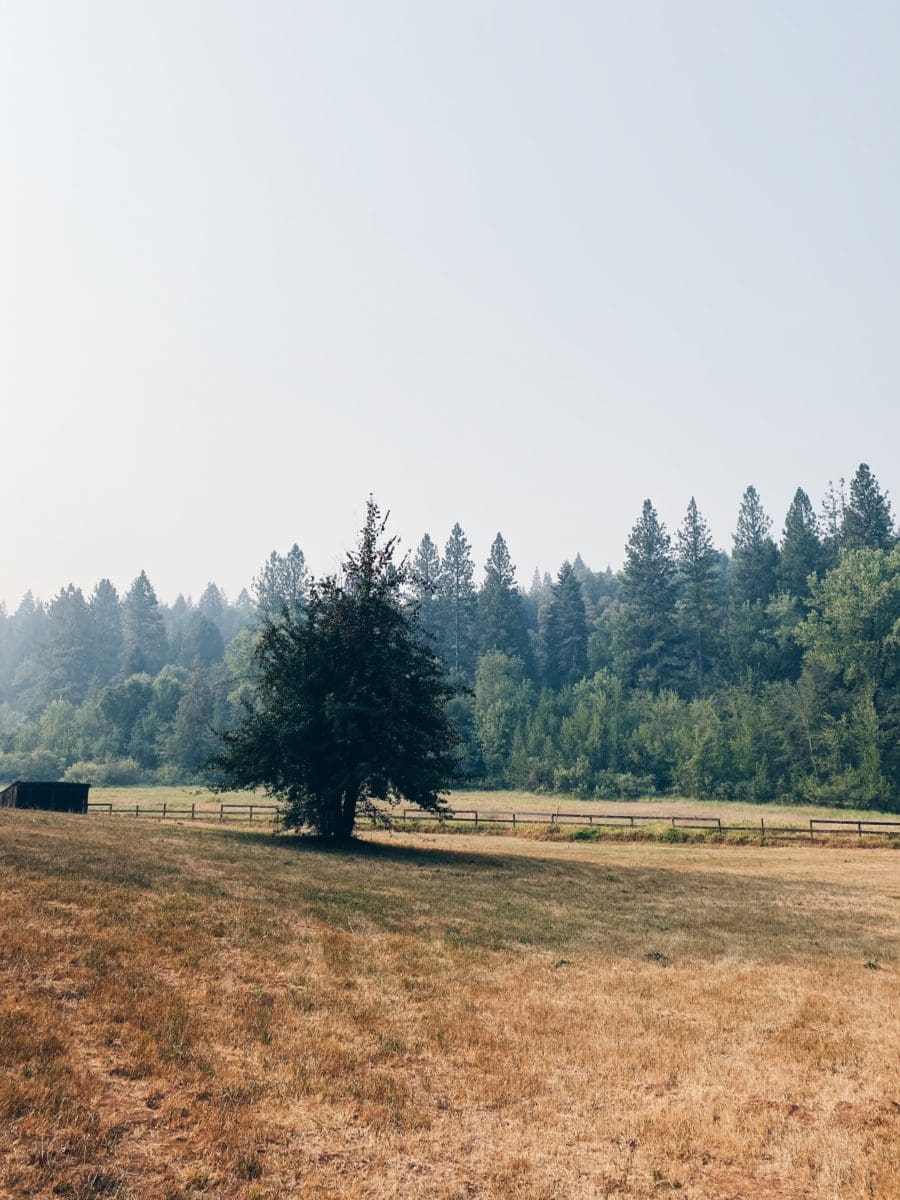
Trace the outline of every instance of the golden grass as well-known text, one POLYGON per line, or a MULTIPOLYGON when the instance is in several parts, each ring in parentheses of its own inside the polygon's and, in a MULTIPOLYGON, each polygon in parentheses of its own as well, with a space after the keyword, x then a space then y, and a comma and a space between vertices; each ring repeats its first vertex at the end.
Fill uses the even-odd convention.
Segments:
MULTIPOLYGON (((811 818, 861 820, 900 820, 900 814, 869 810, 844 809, 824 806, 797 806, 719 801, 703 801, 681 797, 657 797, 632 800, 580 800, 574 797, 512 790, 486 791, 453 791, 447 796, 451 807, 461 810, 477 809, 481 813, 507 813, 511 811, 636 813, 645 816, 690 816, 719 817, 723 823, 758 826, 761 818, 769 825, 806 826, 811 818)), ((116 808, 136 805, 158 808, 164 803, 182 808, 195 804, 198 813, 218 813, 220 804, 272 803, 263 793, 239 792, 215 794, 203 787, 173 786, 130 786, 126 787, 92 787, 90 797, 91 803, 110 803, 116 808)))
POLYGON ((349 852, 256 832, 3 811, 0 815, 0 1195, 15 1197, 124 1197, 140 1200, 433 1197, 538 1200, 597 1197, 891 1197, 900 1195, 900 873, 897 852, 532 842, 524 839, 371 835, 349 852))

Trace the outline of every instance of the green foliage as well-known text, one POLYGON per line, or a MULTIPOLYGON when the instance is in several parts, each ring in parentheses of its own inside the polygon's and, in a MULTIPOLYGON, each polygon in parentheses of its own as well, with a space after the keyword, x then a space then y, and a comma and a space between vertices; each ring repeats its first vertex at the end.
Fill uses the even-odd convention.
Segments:
POLYGON ((745 490, 739 512, 734 541, 731 576, 732 601, 736 605, 759 603, 765 604, 776 589, 778 550, 770 536, 771 521, 765 512, 755 487, 751 484, 745 490))
POLYGON ((168 649, 165 628, 155 592, 145 572, 141 571, 126 595, 122 611, 123 653, 123 674, 130 675, 141 673, 156 674, 167 663, 168 649))
POLYGON ((213 764, 235 788, 262 788, 282 802, 284 823, 291 828, 310 826, 329 839, 351 836, 358 810, 375 813, 374 801, 408 801, 434 811, 441 807, 440 791, 457 775, 457 735, 445 707, 455 690, 446 680, 440 663, 418 629, 416 608, 402 602, 411 575, 407 562, 394 563, 395 538, 383 540, 385 524, 371 499, 358 547, 344 562, 342 578, 329 577, 312 585, 304 614, 298 619, 286 611, 279 620, 265 623, 257 648, 259 705, 236 730, 223 735, 224 748, 213 764))
POLYGON ((614 620, 613 651, 617 673, 631 686, 641 688, 659 688, 672 685, 682 676, 683 666, 682 648, 676 621, 677 577, 670 539, 649 498, 644 502, 641 516, 633 528, 626 547, 626 560, 620 587, 621 605, 614 620))
POLYGON ((867 464, 861 462, 851 482, 849 502, 843 514, 841 533, 841 546, 850 551, 861 549, 889 550, 894 544, 893 522, 890 503, 886 494, 882 493, 876 480, 867 464))
POLYGON ((683 523, 677 535, 677 566, 681 592, 677 603, 677 622, 689 659, 688 673, 690 690, 702 697, 705 691, 707 673, 715 666, 720 650, 723 604, 719 558, 708 527, 692 497, 683 523))
POLYGON ((809 497, 802 489, 798 487, 786 516, 777 574, 779 587, 784 591, 796 597, 805 598, 810 590, 809 578, 823 569, 824 553, 819 533, 818 522, 809 497))
POLYGON ((566 561, 560 569, 556 585, 552 589, 542 628, 542 654, 544 679, 549 687, 556 689, 575 683, 587 673, 588 628, 584 601, 580 584, 570 563, 566 561))
POLYGON ((499 533, 495 537, 485 568, 484 584, 479 594, 478 613, 480 628, 480 652, 483 656, 493 650, 510 657, 518 658, 530 676, 533 672, 532 652, 524 619, 522 597, 516 584, 515 572, 504 537, 499 533))
POLYGON ((474 676, 477 641, 477 598, 474 582, 474 563, 471 557, 471 548, 460 525, 456 522, 445 546, 438 583, 439 649, 448 667, 456 677, 471 683, 474 676))

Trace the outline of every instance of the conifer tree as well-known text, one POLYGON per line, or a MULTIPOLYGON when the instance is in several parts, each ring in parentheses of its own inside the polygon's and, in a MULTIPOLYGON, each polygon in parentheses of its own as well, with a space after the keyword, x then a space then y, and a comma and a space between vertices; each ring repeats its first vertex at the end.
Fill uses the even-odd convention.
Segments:
POLYGON ((705 693, 705 678, 715 658, 720 638, 722 619, 722 596, 719 557, 707 524, 697 506, 695 498, 691 498, 684 521, 677 535, 677 563, 680 588, 680 595, 677 603, 678 623, 690 661, 689 673, 693 681, 693 691, 702 698, 705 693))
POLYGON ((801 599, 809 595, 808 576, 823 569, 823 549, 819 534, 818 522, 809 497, 802 488, 798 488, 790 505, 785 521, 778 570, 778 581, 781 590, 801 599))
POLYGON ((97 681, 104 685, 112 681, 117 675, 122 664, 123 644, 121 606, 116 588, 109 579, 103 578, 96 584, 89 603, 94 651, 94 671, 97 681))
POLYGON ((309 574, 303 552, 295 542, 286 555, 280 555, 274 549, 251 584, 260 616, 264 619, 277 619, 286 611, 290 617, 298 617, 306 603, 309 586, 309 574))
POLYGON ((845 479, 841 478, 836 488, 833 481, 829 481, 823 502, 820 526, 824 569, 830 569, 837 564, 840 554, 843 526, 846 509, 845 479))
POLYGON ((437 638, 440 624, 439 615, 440 598, 439 591, 441 580, 441 558, 437 547, 426 531, 422 538, 412 564, 412 593, 418 606, 419 614, 419 626, 423 634, 433 641, 437 638))
POLYGON ((544 675, 547 685, 557 690, 575 683, 587 673, 588 628, 584 601, 580 584, 576 576, 573 565, 566 561, 560 569, 542 627, 542 652, 544 675))
POLYGON ((682 673, 681 646, 676 624, 676 569, 669 536, 649 499, 644 502, 641 516, 632 530, 626 548, 626 560, 621 579, 620 595, 622 603, 616 617, 613 652, 617 671, 624 681, 634 686, 653 689, 676 686, 682 673))
POLYGON ((81 590, 70 584, 67 588, 63 588, 50 604, 47 613, 48 642, 45 660, 47 698, 51 700, 59 699, 78 704, 83 701, 92 677, 94 668, 93 643, 90 612, 81 590))
POLYGON ((478 600, 478 610, 480 634, 479 649, 482 655, 494 650, 519 659, 529 674, 533 666, 530 644, 524 618, 522 598, 516 583, 515 572, 506 543, 501 533, 497 533, 485 566, 485 576, 478 600))
POLYGON ((198 602, 197 607, 198 612, 211 621, 222 631, 227 607, 227 597, 215 582, 209 582, 204 590, 198 602))
POLYGON ((166 634, 156 595, 146 573, 143 569, 127 593, 122 607, 123 657, 123 673, 127 676, 138 673, 155 675, 167 661, 168 649, 166 634))
POLYGON ((475 666, 477 597, 474 582, 474 563, 471 557, 471 547, 458 521, 454 526, 446 543, 439 581, 439 602, 440 624, 439 649, 449 669, 458 677, 471 681, 474 677, 475 666))
POLYGON ((890 550, 894 543, 893 523, 890 500, 880 489, 877 481, 866 463, 861 463, 850 484, 850 498, 844 515, 842 527, 842 547, 849 550, 868 549, 890 550))
POLYGON ((769 535, 771 520, 764 511, 757 490, 751 485, 745 490, 740 507, 735 535, 731 577, 732 599, 735 605, 758 602, 765 604, 775 591, 778 556, 777 547, 769 535))

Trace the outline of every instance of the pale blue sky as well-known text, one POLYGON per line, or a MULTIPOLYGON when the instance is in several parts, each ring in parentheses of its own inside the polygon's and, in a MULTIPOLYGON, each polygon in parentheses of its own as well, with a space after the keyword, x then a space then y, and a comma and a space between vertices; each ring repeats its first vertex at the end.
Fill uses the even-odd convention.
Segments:
POLYGON ((88 588, 104 573, 123 586, 144 566, 164 599, 217 580, 234 594, 271 550, 299 541, 317 572, 333 567, 373 490, 410 548, 426 527, 440 544, 459 519, 482 563, 495 531, 503 529, 523 581, 580 550, 591 565, 619 564, 628 530, 648 494, 672 529, 694 493, 720 544, 728 546, 742 489, 754 481, 777 526, 798 483, 819 502, 825 483, 868 460, 883 485, 897 492, 900 433, 900 7, 887 3, 339 3, 0 0, 0 443, 3 459, 1 596, 14 605, 27 586, 46 598, 69 580, 88 588))

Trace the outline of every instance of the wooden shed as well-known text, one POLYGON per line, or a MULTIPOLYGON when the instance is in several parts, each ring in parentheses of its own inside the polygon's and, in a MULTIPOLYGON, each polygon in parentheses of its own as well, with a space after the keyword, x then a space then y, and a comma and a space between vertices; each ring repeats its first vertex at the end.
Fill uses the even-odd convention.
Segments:
POLYGON ((0 808, 20 808, 85 814, 88 810, 88 796, 90 785, 82 783, 19 781, 13 783, 0 792, 0 808))

